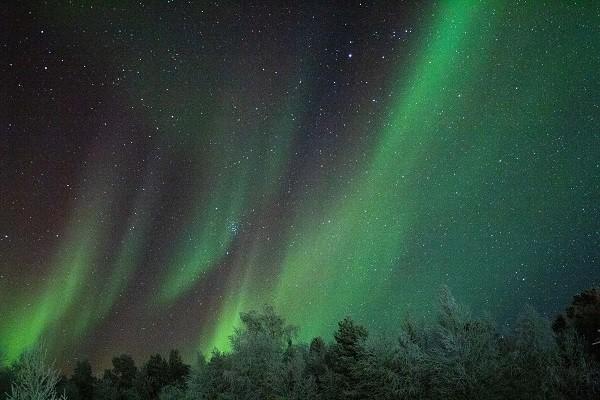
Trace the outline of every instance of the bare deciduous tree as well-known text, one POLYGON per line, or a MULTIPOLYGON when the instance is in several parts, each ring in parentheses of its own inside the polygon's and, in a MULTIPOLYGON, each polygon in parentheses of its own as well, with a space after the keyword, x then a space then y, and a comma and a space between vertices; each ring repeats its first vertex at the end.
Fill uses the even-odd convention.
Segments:
POLYGON ((24 353, 17 365, 17 372, 16 381, 12 386, 12 390, 8 397, 9 400, 66 400, 65 394, 58 396, 56 390, 56 386, 59 380, 59 373, 52 365, 47 363, 47 350, 42 346, 36 346, 36 347, 24 353))

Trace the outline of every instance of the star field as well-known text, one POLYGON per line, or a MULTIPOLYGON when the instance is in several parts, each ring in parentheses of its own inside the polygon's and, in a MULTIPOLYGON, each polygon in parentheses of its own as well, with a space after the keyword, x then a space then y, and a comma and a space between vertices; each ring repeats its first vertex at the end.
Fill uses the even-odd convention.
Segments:
POLYGON ((527 302, 549 316, 563 309, 573 294, 599 283, 600 123, 600 7, 592 2, 578 4, 458 0, 433 2, 352 2, 342 8, 320 2, 284 5, 167 1, 149 5, 120 3, 10 4, 2 14, 0 184, 0 347, 10 360, 43 339, 65 366, 81 355, 104 367, 115 353, 128 352, 139 358, 176 347, 189 357, 198 349, 225 348, 239 312, 268 303, 301 329, 301 338, 330 334, 338 320, 349 314, 374 331, 392 331, 406 312, 427 313, 441 284, 449 284, 458 299, 479 312, 487 310, 500 322, 510 321, 527 302))

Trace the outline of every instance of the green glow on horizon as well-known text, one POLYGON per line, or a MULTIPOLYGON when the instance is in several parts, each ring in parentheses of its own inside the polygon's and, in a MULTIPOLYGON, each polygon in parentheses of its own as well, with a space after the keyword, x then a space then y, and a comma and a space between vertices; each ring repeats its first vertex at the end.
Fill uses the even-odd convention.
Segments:
POLYGON ((102 256, 109 236, 106 220, 113 215, 113 204, 116 192, 110 187, 115 177, 99 165, 89 169, 97 174, 93 178, 83 179, 79 202, 75 205, 72 217, 51 263, 52 271, 49 278, 22 296, 16 295, 10 299, 15 306, 8 309, 0 326, 0 349, 6 349, 3 362, 9 363, 17 359, 23 352, 42 341, 54 348, 77 342, 108 314, 120 291, 124 290, 135 267, 139 261, 144 237, 148 230, 151 219, 143 217, 143 213, 151 209, 153 195, 145 191, 138 195, 135 205, 141 212, 130 215, 128 228, 123 235, 122 245, 109 271, 110 279, 99 280, 93 267, 102 256))
POLYGON ((22 352, 37 344, 48 329, 56 327, 82 294, 83 286, 92 261, 96 254, 96 242, 102 234, 99 224, 99 213, 102 205, 93 203, 87 207, 82 208, 72 221, 63 246, 57 253, 55 259, 52 264, 55 271, 39 295, 34 296, 34 299, 24 299, 11 313, 3 315, 3 320, 0 326, 0 348, 6 349, 5 361, 10 363, 18 358, 22 352))

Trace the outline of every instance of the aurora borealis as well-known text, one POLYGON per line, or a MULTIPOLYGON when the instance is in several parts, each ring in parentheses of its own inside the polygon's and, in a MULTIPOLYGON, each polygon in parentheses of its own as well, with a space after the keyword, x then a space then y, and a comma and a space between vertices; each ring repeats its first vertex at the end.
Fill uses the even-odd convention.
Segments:
POLYGON ((225 347, 239 312, 268 303, 301 329, 302 338, 330 334, 338 320, 349 314, 373 330, 385 332, 398 324, 405 312, 426 313, 443 283, 476 312, 487 310, 503 324, 529 303, 548 316, 561 310, 573 294, 600 282, 600 5, 591 1, 580 4, 459 0, 432 2, 354 2, 342 8, 323 2, 283 5, 163 1, 151 5, 86 2, 9 5, 2 15, 0 186, 0 349, 10 361, 36 342, 45 341, 64 366, 80 355, 103 367, 115 353, 127 352, 139 357, 177 347, 185 354, 225 347))

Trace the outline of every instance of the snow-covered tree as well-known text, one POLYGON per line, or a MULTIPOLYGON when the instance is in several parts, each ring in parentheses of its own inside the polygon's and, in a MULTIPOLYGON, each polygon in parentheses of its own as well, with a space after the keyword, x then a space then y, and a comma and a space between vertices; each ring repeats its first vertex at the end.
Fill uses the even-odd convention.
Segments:
POLYGON ((59 396, 56 390, 56 386, 60 379, 59 372, 53 366, 47 362, 47 350, 42 346, 38 346, 22 354, 16 368, 16 380, 7 399, 12 400, 66 400, 66 396, 63 394, 59 396))

